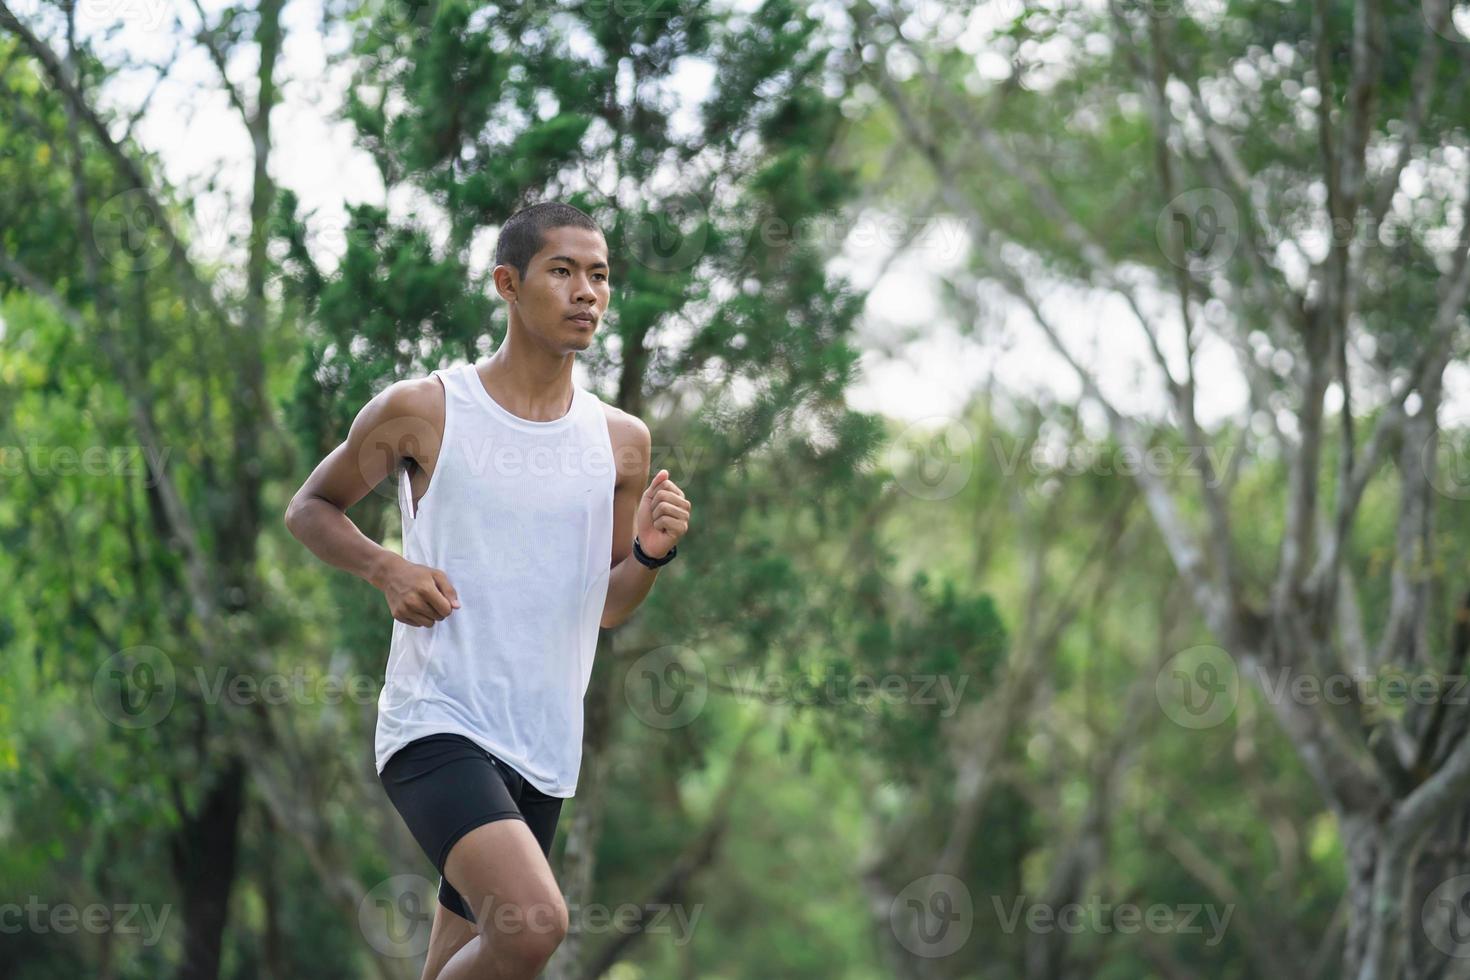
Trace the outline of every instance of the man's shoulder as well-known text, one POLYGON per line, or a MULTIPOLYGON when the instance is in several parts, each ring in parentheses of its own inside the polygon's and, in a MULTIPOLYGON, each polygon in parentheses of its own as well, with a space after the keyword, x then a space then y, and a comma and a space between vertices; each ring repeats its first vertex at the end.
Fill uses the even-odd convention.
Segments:
POLYGON ((409 417, 431 420, 442 417, 444 412, 445 394, 440 380, 431 374, 418 378, 408 378, 397 380, 384 389, 381 395, 388 414, 394 417, 409 417))
POLYGON ((616 449, 619 444, 636 445, 641 442, 646 442, 650 436, 647 425, 636 416, 606 402, 600 402, 616 449))
POLYGON ((636 416, 617 407, 603 402, 603 410, 608 426, 614 458, 617 462, 620 486, 625 482, 635 482, 643 479, 646 473, 651 445, 651 436, 645 423, 636 416))

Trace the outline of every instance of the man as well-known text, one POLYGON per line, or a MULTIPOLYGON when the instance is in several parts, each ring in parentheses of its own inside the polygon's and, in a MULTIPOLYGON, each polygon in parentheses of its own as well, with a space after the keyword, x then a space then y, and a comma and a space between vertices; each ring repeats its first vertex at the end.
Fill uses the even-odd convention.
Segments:
POLYGON ((568 912, 547 861, 563 799, 573 796, 580 766, 584 699, 599 629, 621 624, 640 605, 689 526, 691 503, 662 469, 649 484, 650 432, 641 420, 604 403, 572 381, 574 354, 587 348, 609 302, 609 256, 604 236, 590 217, 570 205, 543 202, 513 214, 500 231, 493 277, 509 308, 509 331, 492 358, 390 385, 361 408, 345 441, 322 460, 295 495, 285 517, 291 532, 320 558, 381 588, 395 621, 374 741, 378 771, 387 794, 442 877, 423 978, 445 980, 532 978, 567 933, 568 912), (402 556, 373 543, 344 513, 391 472, 398 477, 403 529, 402 556))

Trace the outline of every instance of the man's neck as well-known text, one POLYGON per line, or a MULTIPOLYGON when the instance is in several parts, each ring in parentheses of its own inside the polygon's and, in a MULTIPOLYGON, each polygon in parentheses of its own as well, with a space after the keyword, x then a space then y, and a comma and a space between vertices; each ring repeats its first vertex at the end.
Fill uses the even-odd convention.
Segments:
POLYGON ((571 402, 574 383, 572 374, 573 354, 557 359, 546 359, 543 364, 534 362, 542 359, 521 357, 510 347, 508 337, 491 357, 476 365, 479 376, 497 402, 514 414, 531 421, 553 421, 565 415, 571 402))

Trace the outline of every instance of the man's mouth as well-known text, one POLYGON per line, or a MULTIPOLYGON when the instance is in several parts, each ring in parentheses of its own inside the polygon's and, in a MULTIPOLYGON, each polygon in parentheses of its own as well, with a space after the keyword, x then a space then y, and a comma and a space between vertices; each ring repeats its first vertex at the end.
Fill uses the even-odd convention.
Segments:
POLYGON ((590 314, 577 314, 569 318, 579 322, 584 322, 590 325, 595 324, 595 318, 590 314))

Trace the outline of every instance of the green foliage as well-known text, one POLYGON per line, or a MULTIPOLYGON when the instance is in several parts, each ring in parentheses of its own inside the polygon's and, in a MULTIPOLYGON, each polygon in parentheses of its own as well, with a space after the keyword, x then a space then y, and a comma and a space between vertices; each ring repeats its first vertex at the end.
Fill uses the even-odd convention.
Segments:
MULTIPOLYGON (((1327 935, 1343 884, 1341 841, 1264 702, 1247 688, 1228 721, 1201 732, 1170 722, 1148 689, 1169 653, 1208 640, 1129 479, 1030 467, 1031 451, 1052 444, 1117 453, 1089 439, 1081 411, 1046 401, 967 410, 967 480, 942 500, 912 492, 921 467, 895 422, 851 408, 866 284, 832 274, 822 222, 839 228, 875 199, 909 214, 935 192, 922 165, 878 166, 905 134, 891 113, 842 111, 859 89, 806 5, 771 0, 739 13, 726 4, 643 1, 618 16, 596 0, 522 7, 390 0, 330 11, 354 33, 344 112, 394 204, 359 203, 340 216, 307 213, 289 189, 274 198, 264 386, 300 451, 294 464, 237 458, 234 326, 216 321, 169 263, 138 269, 137 254, 76 217, 74 161, 98 209, 127 187, 88 135, 74 156, 61 99, 7 34, 0 43, 0 254, 18 257, 78 312, 85 330, 0 270, 0 447, 133 447, 135 415, 97 339, 110 326, 158 394, 151 403, 206 555, 249 553, 254 584, 217 635, 202 637, 159 495, 145 469, 76 474, 32 464, 2 475, 0 543, 0 882, 48 902, 144 902, 174 909, 161 944, 115 943, 112 976, 170 976, 182 960, 184 830, 217 777, 211 764, 255 734, 221 975, 368 976, 376 967, 331 872, 370 886, 396 873, 430 873, 409 846, 367 767, 372 705, 293 704, 252 713, 253 729, 204 696, 202 638, 224 650, 224 677, 302 666, 311 676, 380 675, 391 623, 377 591, 306 556, 276 519, 308 466, 339 442, 360 405, 392 381, 492 351, 507 328, 484 260, 498 223, 531 200, 567 199, 598 219, 612 249, 614 306, 582 363, 598 393, 649 421, 656 457, 696 502, 697 526, 638 614, 603 646, 593 693, 609 693, 608 789, 591 900, 613 907, 646 899, 709 826, 727 779, 740 781, 711 859, 678 886, 685 911, 701 910, 690 943, 650 934, 625 952, 617 976, 876 978, 892 974, 873 883, 901 884, 931 872, 965 802, 965 753, 1003 719, 971 837, 951 856, 975 903, 974 936, 935 976, 1025 977, 1035 934, 1003 930, 993 905, 1045 898, 1086 827, 1107 852, 1092 883, 1109 899, 1181 905, 1210 899, 1169 830, 1185 827, 1249 903, 1314 936, 1327 935), (92 682, 114 652, 142 643, 164 647, 181 680, 177 702, 165 721, 137 732, 108 722, 93 703, 92 682), (695 719, 670 731, 644 723, 624 688, 627 649, 684 646, 703 670, 708 701, 695 719), (246 550, 229 535, 240 501, 219 489, 245 464, 262 471, 264 525, 246 550), (276 785, 320 805, 295 829, 275 823, 265 778, 295 757, 312 761, 276 785), (672 111, 685 65, 700 58, 712 65, 712 96, 688 119, 672 111), (346 230, 339 252, 316 244, 333 221, 346 230), (884 678, 903 681, 903 697, 883 698, 884 678), (665 233, 688 253, 651 247, 665 233), (1007 682, 1029 670, 1024 699, 1007 682)), ((902 87, 952 146, 974 112, 1029 172, 960 157, 957 188, 997 232, 1024 245, 1051 274, 1086 283, 1094 273, 1064 226, 1036 208, 1025 178, 1037 179, 1117 263, 1170 275, 1155 232, 1162 197, 1149 107, 1132 92, 1125 51, 1088 42, 1115 29, 1098 12, 1029 7, 994 42, 1019 76, 992 88, 964 86, 975 58, 954 47, 902 87), (1044 85, 1029 74, 1039 45, 1067 41, 1074 58, 1044 85)), ((1247 168, 1271 175, 1246 227, 1267 238, 1314 221, 1315 135, 1295 93, 1314 82, 1307 7, 1232 1, 1215 22, 1176 12, 1157 27, 1170 54, 1203 78, 1254 64, 1262 78, 1222 114, 1247 168)), ((1374 249, 1365 281, 1363 319, 1385 365, 1408 363, 1433 300, 1431 248, 1421 235, 1374 249)), ((1276 561, 1286 474, 1261 455, 1234 490, 1242 575, 1251 593, 1276 561)), ((1372 481, 1350 546, 1370 631, 1385 619, 1396 488, 1372 481)), ((7 976, 38 980, 100 973, 98 944, 23 929, 0 952, 7 976)), ((1415 9, 1390 9, 1380 129, 1403 117, 1424 34, 1415 9)), ((1237 929, 1213 948, 1184 935, 1155 937, 1186 974, 1253 976, 1252 950, 1237 929)), ((1087 933, 1072 948, 1099 978, 1145 976, 1157 961, 1136 937, 1087 933)), ((1424 139, 1454 133, 1467 94, 1447 56, 1424 139)), ((393 500, 373 494, 349 514, 368 535, 395 545, 393 500)), ((1193 472, 1167 474, 1189 527, 1206 524, 1193 472)), ((1434 531, 1445 553, 1469 531, 1464 508, 1446 508, 1434 531)), ((1449 199, 1434 190, 1397 221, 1443 224, 1449 199)), ((251 11, 226 15, 220 37, 248 45, 251 11)), ((1468 574, 1441 566, 1438 605, 1448 608, 1468 574)), ((187 239, 194 212, 158 190, 187 239)), ((1265 311, 1247 296, 1235 312, 1265 331, 1265 311)), ((1149 445, 1181 457, 1183 440, 1153 431, 1149 445)), ((1181 169, 1178 189, 1210 183, 1209 173, 1181 169)), ((950 310, 973 314, 972 294, 953 289, 950 310)), ((1346 38, 1347 5, 1329 5, 1337 36, 1346 38)), ((1238 282, 1248 273, 1238 252, 1221 274, 1238 282)), ((108 69, 82 55, 94 90, 108 69)), ((208 281, 231 315, 243 301, 208 281)), ((1338 466, 1335 433, 1321 472, 1338 466)))

